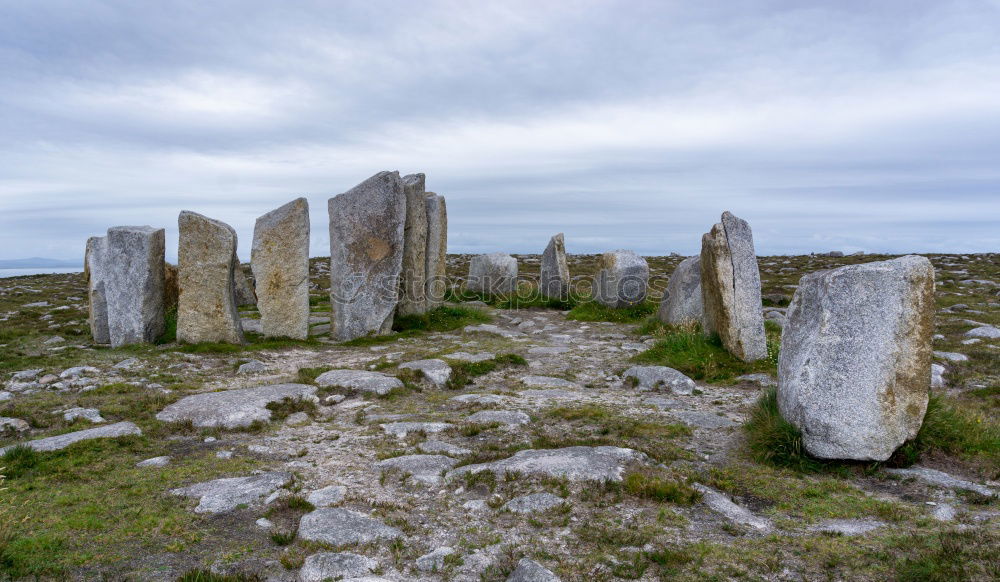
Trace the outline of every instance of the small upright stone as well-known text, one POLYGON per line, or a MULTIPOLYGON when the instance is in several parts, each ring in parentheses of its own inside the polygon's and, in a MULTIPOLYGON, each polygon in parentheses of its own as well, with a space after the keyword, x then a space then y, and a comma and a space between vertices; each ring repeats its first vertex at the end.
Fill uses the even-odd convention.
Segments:
POLYGON ((426 291, 426 280, 428 236, 428 215, 426 206, 425 177, 422 173, 405 175, 402 179, 406 202, 406 219, 404 229, 403 256, 399 301, 396 312, 400 315, 422 314, 427 310, 426 291))
POLYGON ((552 237, 542 256, 540 270, 540 291, 543 296, 558 299, 565 299, 569 296, 570 276, 565 251, 564 236, 562 232, 552 237))
POLYGON ((285 337, 304 340, 308 338, 309 314, 309 250, 310 230, 308 202, 305 198, 298 198, 258 218, 255 225, 251 257, 251 265, 257 285, 257 305, 261 315, 262 335, 270 337, 285 337))
POLYGON ((931 340, 934 312, 934 270, 928 258, 910 255, 896 259, 837 268, 803 275, 791 303, 783 332, 779 368, 778 405, 783 417, 802 431, 803 443, 808 453, 818 458, 885 461, 903 443, 915 437, 922 423, 928 402, 932 356, 931 340))
POLYGON ((617 250, 604 253, 601 257, 598 264, 598 272, 593 283, 593 296, 596 301, 608 307, 619 308, 634 306, 642 302, 646 296, 648 282, 649 270, 647 262, 631 250, 617 250))
POLYGON ((704 322, 704 308, 701 281, 701 256, 695 256, 684 259, 675 269, 670 278, 667 289, 663 296, 657 316, 660 321, 669 325, 690 325, 704 322))
POLYGON ((470 263, 468 279, 466 284, 469 291, 491 294, 509 294, 516 291, 518 272, 518 265, 516 259, 510 255, 500 252, 474 256, 470 263))
POLYGON ((425 193, 425 205, 427 216, 427 237, 425 281, 427 309, 433 309, 443 304, 447 288, 447 213, 445 197, 432 193, 425 193))
POLYGON ((107 237, 90 237, 87 242, 85 256, 85 274, 88 289, 89 311, 88 321, 90 325, 93 341, 99 344, 110 344, 110 335, 108 327, 108 319, 106 294, 107 264, 107 237))
POLYGON ((397 172, 383 171, 345 192, 330 199, 328 204, 329 216, 331 260, 330 267, 331 287, 331 336, 338 341, 346 341, 369 335, 379 335, 391 332, 393 317, 398 301, 398 286, 402 267, 406 213, 406 198, 402 180, 397 172))
POLYGON ((236 232, 227 224, 190 211, 182 211, 179 216, 179 250, 178 255, 179 291, 177 325, 177 341, 190 343, 212 342, 245 343, 234 296, 234 275, 237 240, 236 232))
POLYGON ((234 256, 234 298, 237 306, 248 306, 257 305, 257 296, 254 287, 251 283, 246 271, 240 262, 238 256, 234 256))
POLYGON ((163 334, 165 326, 164 311, 164 261, 165 241, 164 230, 145 226, 122 226, 109 228, 107 236, 105 299, 107 304, 108 330, 112 347, 138 343, 153 342, 163 334))
POLYGON ((725 348, 736 357, 747 362, 763 359, 768 356, 761 305, 760 279, 751 230, 748 223, 727 211, 723 213, 721 222, 716 224, 702 238, 701 263, 701 280, 705 319, 705 332, 718 334, 725 348))

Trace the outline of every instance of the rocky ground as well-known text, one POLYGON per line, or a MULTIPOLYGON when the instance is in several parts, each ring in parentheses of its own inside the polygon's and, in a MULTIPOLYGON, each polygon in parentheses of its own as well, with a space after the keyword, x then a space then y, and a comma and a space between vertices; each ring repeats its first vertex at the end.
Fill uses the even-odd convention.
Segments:
MULTIPOLYGON (((247 347, 163 344, 112 350, 91 344, 86 319, 86 291, 81 274, 0 279, 0 414, 5 446, 88 430, 109 432, 66 446, 67 437, 5 452, 6 490, 0 492, 0 571, 12 578, 178 580, 313 580, 354 578, 400 580, 508 580, 546 580, 545 568, 564 580, 662 579, 699 580, 757 579, 774 580, 996 579, 1000 574, 1000 522, 997 412, 1000 392, 1000 255, 937 256, 937 390, 951 409, 986 436, 969 445, 927 450, 906 469, 876 464, 837 465, 808 473, 752 461, 742 423, 774 376, 773 359, 736 378, 651 387, 624 378, 635 357, 657 345, 659 331, 633 323, 571 320, 560 308, 479 309, 454 331, 406 332, 390 338, 340 345, 327 341, 326 263, 313 260, 313 339, 306 342, 253 340, 247 347)), ((809 271, 887 257, 760 257, 766 319, 779 323, 799 277, 809 271)), ((660 292, 681 257, 650 257, 653 293, 660 292)), ((596 256, 571 256, 570 271, 582 281, 592 272, 596 256)), ((525 276, 537 275, 539 256, 518 256, 525 276)), ((465 273, 468 256, 451 256, 450 273, 465 273)), ((242 308, 248 330, 253 330, 254 309, 242 308)))

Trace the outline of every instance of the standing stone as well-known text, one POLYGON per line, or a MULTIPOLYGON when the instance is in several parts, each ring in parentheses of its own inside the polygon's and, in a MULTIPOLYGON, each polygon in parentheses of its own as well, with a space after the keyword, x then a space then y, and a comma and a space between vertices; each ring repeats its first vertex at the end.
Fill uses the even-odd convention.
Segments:
POLYGON ((516 259, 510 255, 500 252, 478 255, 471 259, 468 278, 466 285, 468 290, 488 294, 509 294, 516 291, 518 272, 518 265, 516 259))
POLYGON ((443 304, 447 288, 447 213, 445 197, 432 193, 425 193, 425 205, 428 225, 427 238, 425 281, 427 309, 433 309, 443 304))
POLYGON ((646 260, 629 250, 618 250, 603 253, 598 264, 598 272, 592 286, 592 291, 594 299, 607 307, 620 308, 637 305, 645 299, 648 285, 649 268, 646 260))
POLYGON ((155 341, 163 334, 165 325, 164 312, 164 268, 165 234, 163 229, 155 229, 149 226, 123 226, 110 228, 106 238, 105 296, 110 343, 112 347, 155 341))
POLYGON ((179 291, 178 271, 177 266, 169 263, 164 263, 164 307, 165 313, 176 309, 178 305, 179 291))
POLYGON ((106 344, 110 343, 105 285, 107 276, 106 270, 107 237, 90 237, 87 242, 85 256, 85 275, 88 287, 89 315, 88 320, 90 325, 93 341, 99 344, 106 344))
POLYGON ((368 335, 390 333, 398 298, 398 287, 402 266, 406 212, 406 198, 402 180, 397 172, 383 171, 359 184, 350 190, 329 200, 331 264, 331 336, 338 341, 345 341, 368 335))
POLYGON ((229 225, 190 211, 182 211, 179 216, 179 250, 178 254, 179 290, 177 325, 177 341, 190 343, 211 342, 245 343, 234 295, 234 272, 238 264, 236 260, 237 235, 229 225))
POLYGON ((899 445, 916 436, 926 411, 931 374, 934 303, 934 270, 928 258, 911 255, 891 260, 849 266, 803 275, 787 312, 779 363, 778 406, 783 417, 802 431, 804 447, 812 456, 826 459, 887 460, 899 445))
POLYGON ((705 318, 705 332, 718 334, 725 348, 736 357, 747 362, 763 359, 768 356, 761 306, 760 279, 751 230, 747 222, 736 217, 727 211, 723 213, 721 222, 714 225, 709 233, 703 234, 701 256, 701 279, 705 318))
POLYGON ((253 306, 257 305, 257 296, 254 287, 249 278, 245 269, 239 260, 238 256, 234 256, 234 299, 237 306, 253 306))
POLYGON ((570 278, 566 256, 563 233, 559 233, 551 238, 542 256, 540 270, 540 291, 543 296, 558 299, 565 299, 569 296, 570 278))
POLYGON ((258 218, 255 225, 251 256, 251 264, 257 288, 257 304, 261 317, 262 335, 269 337, 285 337, 304 340, 308 338, 309 310, 309 252, 310 230, 308 202, 305 198, 298 198, 258 218))
POLYGON ((397 309, 399 315, 423 314, 427 309, 426 292, 427 284, 426 280, 428 241, 428 215, 426 203, 425 182, 424 173, 405 175, 402 180, 406 199, 406 219, 404 229, 403 260, 399 302, 397 309))
POLYGON ((670 278, 667 289, 661 301, 657 316, 660 321, 669 325, 690 325, 704 322, 704 312, 701 279, 701 256, 695 256, 684 259, 675 269, 670 278))

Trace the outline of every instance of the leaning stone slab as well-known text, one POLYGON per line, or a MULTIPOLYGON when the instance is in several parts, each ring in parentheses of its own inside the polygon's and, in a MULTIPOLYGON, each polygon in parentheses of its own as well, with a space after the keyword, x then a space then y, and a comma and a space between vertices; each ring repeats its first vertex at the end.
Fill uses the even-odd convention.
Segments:
POLYGON ((404 232, 402 267, 397 314, 402 315, 422 314, 427 310, 427 302, 426 298, 427 286, 428 214, 426 206, 425 175, 420 173, 403 176, 402 180, 406 203, 406 214, 404 232))
POLYGON ((904 442, 915 437, 922 423, 927 406, 931 373, 931 339, 934 311, 934 269, 926 258, 912 255, 891 260, 855 265, 808 274, 802 277, 788 310, 788 322, 783 332, 779 368, 778 403, 782 416, 802 431, 804 447, 817 458, 885 461, 904 442))
POLYGON ((346 552, 337 553, 333 552, 321 552, 307 557, 298 574, 298 582, 323 582, 327 580, 342 580, 346 578, 366 576, 378 569, 378 563, 373 559, 357 554, 346 552))
POLYGON ((624 374, 627 383, 631 383, 641 391, 647 391, 667 389, 676 394, 691 394, 696 387, 695 382, 684 374, 672 368, 661 366, 635 366, 628 369, 624 374))
POLYGON ((256 283, 257 306, 261 316, 262 335, 270 337, 286 337, 296 339, 307 339, 309 326, 309 252, 310 230, 308 201, 304 198, 298 198, 258 218, 255 224, 251 254, 251 265, 256 283))
POLYGON ((466 287, 469 291, 491 294, 509 294, 515 292, 517 287, 518 267, 516 259, 508 254, 500 252, 478 255, 471 258, 466 287))
POLYGON ((403 537, 403 533, 398 529, 359 513, 341 508, 320 508, 301 517, 298 533, 299 539, 323 543, 333 546, 341 546, 351 544, 365 544, 374 542, 391 540, 403 537))
POLYGON ((436 454, 417 454, 415 455, 407 455, 391 458, 375 463, 374 468, 381 471, 395 471, 411 475, 414 481, 430 485, 441 483, 441 476, 443 472, 454 467, 458 460, 447 456, 436 454))
POLYGON ((701 256, 695 256, 684 259, 675 269, 669 280, 668 287, 662 298, 657 315, 659 321, 669 325, 681 325, 704 324, 704 307, 701 284, 701 256))
POLYGON ((542 255, 539 280, 540 292, 543 296, 556 299, 564 299, 568 297, 570 288, 570 276, 566 256, 563 232, 552 237, 542 255))
POLYGON ((398 301, 398 286, 402 268, 406 214, 406 198, 402 180, 397 172, 380 172, 349 190, 330 199, 328 203, 331 259, 330 265, 331 333, 334 340, 346 341, 369 335, 379 335, 391 332, 393 317, 398 301))
POLYGON ((425 195, 425 207, 427 219, 427 244, 425 256, 426 264, 425 275, 427 309, 433 309, 443 304, 447 288, 447 213, 445 197, 430 192, 425 195))
POLYGON ((260 506, 268 496, 278 489, 283 487, 292 481, 292 474, 284 472, 271 472, 252 476, 218 479, 172 490, 171 494, 199 499, 199 503, 195 509, 195 513, 220 513, 233 510, 242 505, 254 507, 260 506))
POLYGON ((526 558, 522 558, 518 563, 514 570, 507 579, 506 582, 560 582, 560 580, 555 574, 544 567, 536 561, 526 558))
POLYGON ((392 376, 377 372, 360 370, 339 369, 325 372, 316 378, 316 385, 326 388, 337 387, 371 393, 381 396, 387 395, 391 390, 405 387, 402 381, 392 376))
POLYGON ((608 446, 588 447, 583 445, 558 449, 523 450, 506 459, 487 463, 467 465, 451 471, 445 476, 449 480, 467 473, 490 471, 502 478, 507 472, 555 477, 564 477, 572 481, 621 481, 623 473, 628 466, 637 463, 644 463, 648 461, 646 455, 632 449, 608 446))
POLYGON ((735 503, 720 492, 696 482, 693 487, 702 494, 704 503, 712 510, 720 514, 732 522, 748 526, 760 531, 769 531, 772 527, 770 520, 757 516, 745 508, 735 503))
POLYGON ((725 211, 720 222, 702 237, 701 262, 701 280, 706 332, 718 334, 725 348, 739 359, 749 362, 767 358, 767 347, 761 308, 760 279, 750 224, 725 211))
POLYGON ((88 318, 92 336, 94 342, 100 344, 110 344, 110 338, 108 326, 108 318, 106 294, 106 287, 109 265, 107 258, 108 253, 107 242, 107 236, 103 237, 90 237, 86 244, 84 267, 88 290, 89 311, 88 318))
POLYGON ((615 308, 622 308, 636 305, 645 300, 648 285, 649 269, 646 260, 629 250, 616 250, 602 254, 598 264, 598 272, 592 285, 592 293, 595 300, 605 306, 615 308))
POLYGON ((317 386, 301 384, 278 384, 273 385, 196 394, 184 398, 168 406, 156 415, 157 419, 164 422, 182 422, 189 421, 197 428, 222 428, 231 429, 249 426, 255 422, 269 422, 273 413, 266 407, 269 403, 278 402, 286 398, 316 401, 317 386))
POLYGON ((228 224, 188 211, 182 211, 179 216, 179 250, 178 270, 179 290, 177 324, 177 341, 189 343, 212 342, 245 343, 234 295, 234 272, 238 264, 236 258, 237 237, 235 232, 228 224))
POLYGON ((113 438, 131 435, 142 435, 141 431, 134 423, 125 421, 113 424, 35 440, 0 448, 0 456, 8 450, 18 445, 28 447, 36 451, 43 452, 60 450, 77 442, 100 438, 113 438))
POLYGON ((450 366, 445 361, 438 359, 428 359, 409 362, 400 365, 399 368, 417 370, 429 381, 437 388, 444 388, 451 376, 452 371, 450 366))
POLYGON ((963 480, 941 471, 924 467, 915 466, 913 467, 896 469, 890 468, 885 469, 887 473, 903 477, 910 477, 918 479, 930 484, 950 489, 960 489, 974 492, 984 496, 989 497, 1000 495, 997 491, 983 485, 969 481, 963 480))
POLYGON ((524 514, 533 513, 549 510, 564 503, 564 499, 550 493, 537 493, 516 497, 510 500, 501 507, 501 510, 524 514))

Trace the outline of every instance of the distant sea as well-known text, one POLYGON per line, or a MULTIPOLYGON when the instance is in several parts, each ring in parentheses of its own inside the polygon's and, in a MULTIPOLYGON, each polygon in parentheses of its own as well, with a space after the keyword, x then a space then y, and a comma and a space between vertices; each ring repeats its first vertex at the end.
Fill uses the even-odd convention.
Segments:
POLYGON ((61 268, 55 267, 41 267, 39 268, 12 268, 8 269, 0 268, 0 278, 44 274, 61 274, 82 272, 82 269, 78 267, 65 267, 61 268))

